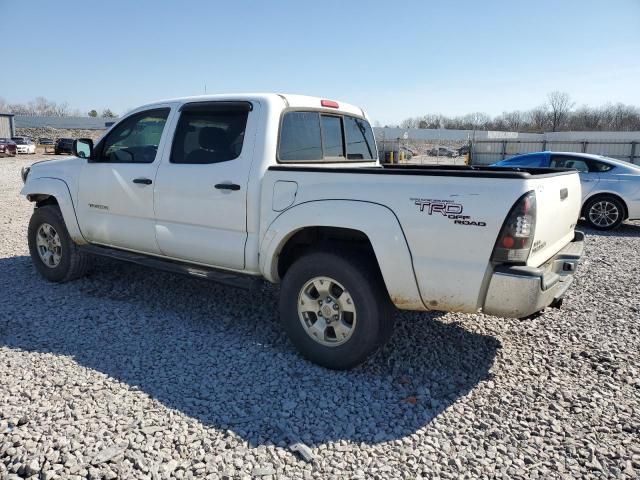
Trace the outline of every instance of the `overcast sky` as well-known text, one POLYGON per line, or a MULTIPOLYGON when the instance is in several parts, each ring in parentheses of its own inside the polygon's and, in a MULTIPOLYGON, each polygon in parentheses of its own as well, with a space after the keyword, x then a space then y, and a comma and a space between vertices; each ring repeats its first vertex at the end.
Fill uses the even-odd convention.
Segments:
POLYGON ((357 103, 383 124, 426 113, 461 114, 479 110, 494 115, 506 110, 529 109, 543 102, 548 92, 555 90, 567 91, 578 106, 620 102, 640 105, 640 0, 432 1, 393 1, 326 0, 304 1, 107 0, 98 2, 75 0, 0 0, 1 37, 5 48, 0 75, 0 96, 9 102, 25 102, 39 96, 85 110, 109 108, 119 113, 151 100, 204 93, 205 85, 208 93, 272 91, 315 95, 357 103))

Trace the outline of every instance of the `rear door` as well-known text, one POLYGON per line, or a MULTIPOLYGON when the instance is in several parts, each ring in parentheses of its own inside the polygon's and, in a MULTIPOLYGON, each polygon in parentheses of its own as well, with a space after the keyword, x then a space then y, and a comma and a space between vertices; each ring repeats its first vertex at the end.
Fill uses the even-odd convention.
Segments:
POLYGON ((550 166, 553 168, 570 168, 577 169, 579 172, 582 191, 582 202, 587 198, 591 191, 595 189, 600 179, 598 172, 595 170, 590 168, 589 160, 582 157, 567 155, 552 155, 550 166))
POLYGON ((166 151, 157 175, 154 194, 155 216, 155 232, 158 244, 163 254, 170 257, 218 267, 240 270, 244 268, 245 262, 244 254, 247 235, 247 187, 252 160, 260 106, 258 102, 197 102, 183 105, 176 120, 175 131, 172 145, 166 151))

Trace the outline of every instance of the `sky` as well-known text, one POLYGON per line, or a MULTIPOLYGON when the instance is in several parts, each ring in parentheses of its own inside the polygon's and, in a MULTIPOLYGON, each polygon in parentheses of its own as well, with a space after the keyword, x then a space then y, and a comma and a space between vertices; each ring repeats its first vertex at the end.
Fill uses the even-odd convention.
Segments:
POLYGON ((252 92, 299 93, 346 101, 362 107, 380 124, 395 124, 408 117, 432 113, 456 115, 479 111, 494 115, 505 111, 530 109, 544 102, 549 91, 567 91, 577 106, 622 102, 640 106, 640 0, 451 0, 447 1, 275 0, 271 1, 161 0, 0 0, 1 35, 5 61, 0 69, 0 96, 10 103, 28 101, 40 96, 84 110, 109 108, 120 114, 141 104, 160 99, 207 93, 252 92))

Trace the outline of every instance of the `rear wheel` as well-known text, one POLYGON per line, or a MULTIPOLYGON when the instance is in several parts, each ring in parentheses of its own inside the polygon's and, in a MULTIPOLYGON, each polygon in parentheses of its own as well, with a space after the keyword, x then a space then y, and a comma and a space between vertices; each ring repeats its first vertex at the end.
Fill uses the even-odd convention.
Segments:
POLYGON ((621 201, 615 197, 611 196, 601 196, 589 200, 585 206, 584 215, 587 222, 592 228, 600 230, 609 230, 617 227, 624 221, 624 207, 621 201))
POLYGON ((88 270, 90 263, 90 258, 87 254, 80 252, 77 246, 70 237, 67 230, 61 213, 57 205, 48 205, 35 209, 30 220, 28 231, 28 240, 31 257, 35 267, 42 276, 51 282, 66 282, 83 276, 88 270))
POLYGON ((289 268, 282 283, 280 295, 280 313, 283 324, 292 342, 302 355, 315 363, 328 368, 342 370, 352 368, 362 363, 387 341, 392 332, 394 312, 379 271, 374 267, 375 259, 361 256, 359 252, 347 255, 324 251, 316 251, 303 256, 289 268))

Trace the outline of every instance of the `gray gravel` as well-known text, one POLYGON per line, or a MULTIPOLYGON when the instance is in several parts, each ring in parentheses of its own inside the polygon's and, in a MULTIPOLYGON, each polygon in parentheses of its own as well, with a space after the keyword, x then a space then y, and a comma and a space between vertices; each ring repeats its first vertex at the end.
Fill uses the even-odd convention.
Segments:
POLYGON ((477 315, 402 313, 390 344, 368 364, 351 372, 331 372, 304 361, 294 351, 279 327, 276 310, 277 288, 266 287, 256 295, 200 281, 110 261, 99 261, 90 277, 64 285, 47 284, 33 270, 24 239, 31 206, 19 196, 19 168, 34 158, 0 159, 0 478, 66 479, 163 478, 263 478, 577 478, 637 478, 640 473, 640 304, 637 297, 640 280, 640 223, 628 224, 607 236, 589 232, 587 256, 563 309, 549 311, 534 320, 520 321, 477 315))

